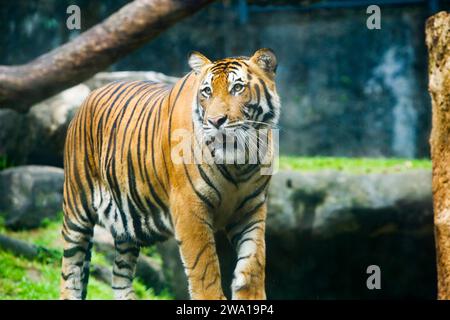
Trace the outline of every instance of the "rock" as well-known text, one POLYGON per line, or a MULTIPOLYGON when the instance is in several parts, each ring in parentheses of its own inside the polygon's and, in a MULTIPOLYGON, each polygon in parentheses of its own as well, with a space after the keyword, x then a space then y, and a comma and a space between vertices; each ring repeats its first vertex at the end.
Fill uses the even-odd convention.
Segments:
POLYGON ((29 150, 27 159, 28 163, 44 164, 62 166, 63 151, 67 128, 71 120, 76 112, 90 92, 90 90, 85 84, 80 84, 64 91, 44 101, 33 106, 26 116, 27 130, 27 143, 29 150))
POLYGON ((276 175, 271 183, 268 222, 270 230, 275 234, 284 234, 288 231, 299 232, 310 232, 315 236, 328 238, 342 233, 363 231, 371 233, 376 231, 380 225, 372 223, 375 221, 381 223, 405 223, 412 220, 420 224, 432 217, 431 204, 431 173, 427 170, 412 170, 407 172, 370 174, 350 174, 333 171, 323 171, 315 173, 303 173, 288 171, 283 171, 276 175))
MULTIPOLYGON (((426 170, 412 170, 399 173, 356 174, 333 171, 324 171, 309 173, 281 171, 273 177, 269 193, 269 207, 266 227, 267 273, 266 287, 268 298, 276 299, 397 298, 422 298, 435 296, 436 285, 431 186, 431 172, 426 170), (371 264, 379 265, 382 273, 382 290, 368 290, 366 286, 366 269, 371 264)), ((173 240, 158 246, 176 298, 187 298, 186 278, 179 258, 177 246, 173 240)), ((225 237, 219 233, 216 237, 225 292, 229 294, 229 287, 235 259, 233 251, 225 237)))
POLYGON ((27 146, 23 142, 24 138, 26 134, 26 130, 24 130, 24 116, 20 114, 15 111, 8 109, 0 109, 0 156, 7 156, 7 160, 16 163, 20 163, 24 161, 28 152, 27 146))
POLYGON ((8 251, 14 254, 14 255, 23 257, 30 260, 37 260, 49 262, 50 261, 59 261, 61 257, 57 251, 53 249, 49 249, 42 246, 37 245, 18 239, 13 238, 0 234, 0 250, 8 251))
POLYGON ((274 177, 270 192, 267 226, 267 291, 270 298, 302 299, 367 298, 423 298, 435 296, 436 290, 431 183, 431 172, 427 170, 413 170, 402 173, 352 174, 329 171, 313 173, 281 172, 274 177), (367 275, 366 270, 368 265, 378 265, 382 273, 382 290, 368 290, 366 286, 367 275))
POLYGON ((0 214, 5 220, 6 227, 13 229, 33 228, 40 226, 43 220, 47 218, 55 218, 58 212, 62 210, 62 198, 64 175, 63 170, 59 168, 44 166, 20 166, 0 171, 0 214))
POLYGON ((140 254, 137 262, 136 269, 136 276, 148 287, 153 288, 155 293, 157 294, 163 291, 167 286, 166 279, 162 268, 162 264, 151 257, 147 256, 144 254, 140 254))
POLYGON ((0 234, 0 249, 14 253, 15 255, 24 257, 27 259, 34 259, 38 257, 39 252, 38 247, 21 240, 11 238, 4 235, 0 234))
POLYGON ((103 282, 109 285, 111 285, 112 281, 112 272, 110 268, 104 266, 93 264, 90 268, 90 275, 91 275, 98 280, 103 282))
POLYGON ((131 80, 129 81, 138 80, 144 80, 157 82, 168 83, 174 83, 180 79, 175 77, 168 76, 162 73, 150 71, 122 71, 118 72, 102 72, 98 73, 93 77, 84 83, 92 90, 99 88, 109 83, 114 81, 125 80, 131 80))

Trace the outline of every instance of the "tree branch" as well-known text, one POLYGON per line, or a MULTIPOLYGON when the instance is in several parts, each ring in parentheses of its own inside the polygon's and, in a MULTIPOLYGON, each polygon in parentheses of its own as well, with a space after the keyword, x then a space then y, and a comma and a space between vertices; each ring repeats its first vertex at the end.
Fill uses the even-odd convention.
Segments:
POLYGON ((214 0, 136 0, 123 7, 104 21, 91 28, 73 40, 47 53, 24 65, 12 66, 0 66, 0 108, 11 108, 20 112, 26 112, 33 104, 87 79, 97 72, 104 69, 162 32, 183 18, 191 15, 214 0))

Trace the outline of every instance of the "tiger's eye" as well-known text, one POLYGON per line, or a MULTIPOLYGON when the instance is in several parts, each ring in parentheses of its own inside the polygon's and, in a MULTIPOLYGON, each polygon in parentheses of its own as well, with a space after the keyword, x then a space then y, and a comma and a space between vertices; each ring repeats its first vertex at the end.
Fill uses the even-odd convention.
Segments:
POLYGON ((243 89, 243 85, 241 84, 236 84, 233 86, 233 90, 234 92, 238 92, 242 90, 243 89))
POLYGON ((207 96, 211 95, 211 89, 210 87, 206 87, 202 89, 202 92, 207 95, 209 95, 207 96))

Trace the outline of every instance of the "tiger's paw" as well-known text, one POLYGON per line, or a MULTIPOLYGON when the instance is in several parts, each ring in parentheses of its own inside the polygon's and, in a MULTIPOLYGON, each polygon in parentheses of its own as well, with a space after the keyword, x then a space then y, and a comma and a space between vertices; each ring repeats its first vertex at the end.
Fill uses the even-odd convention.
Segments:
POLYGON ((129 287, 121 289, 113 288, 114 290, 114 296, 115 300, 136 300, 136 296, 132 287, 129 287))
POLYGON ((232 282, 232 300, 265 300, 266 296, 263 282, 262 284, 257 281, 256 277, 248 276, 244 273, 240 273, 235 276, 232 282))

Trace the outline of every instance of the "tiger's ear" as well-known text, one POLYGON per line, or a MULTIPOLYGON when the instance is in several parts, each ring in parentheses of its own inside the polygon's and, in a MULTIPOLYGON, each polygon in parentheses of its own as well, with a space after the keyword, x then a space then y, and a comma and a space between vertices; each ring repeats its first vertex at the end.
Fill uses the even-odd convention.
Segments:
POLYGON ((273 50, 268 48, 264 48, 257 50, 250 59, 253 63, 257 64, 260 68, 266 72, 271 76, 274 76, 277 68, 277 60, 275 54, 273 50))
POLYGON ((188 61, 189 65, 196 74, 199 74, 203 66, 204 66, 211 63, 211 61, 206 57, 202 54, 196 51, 192 51, 188 56, 188 61))

